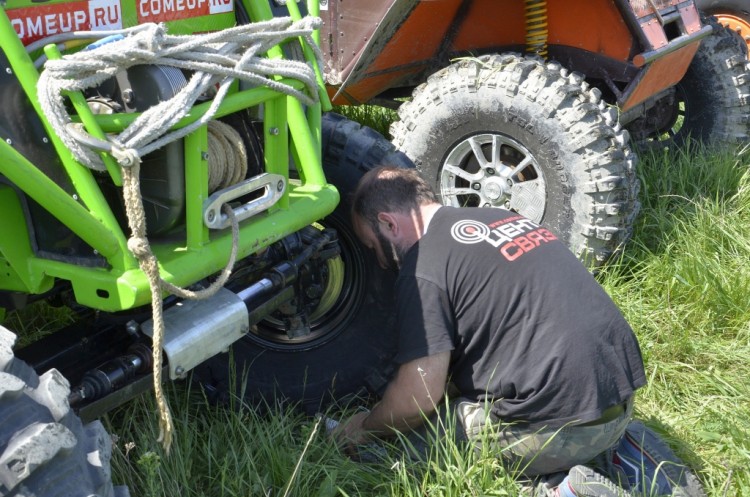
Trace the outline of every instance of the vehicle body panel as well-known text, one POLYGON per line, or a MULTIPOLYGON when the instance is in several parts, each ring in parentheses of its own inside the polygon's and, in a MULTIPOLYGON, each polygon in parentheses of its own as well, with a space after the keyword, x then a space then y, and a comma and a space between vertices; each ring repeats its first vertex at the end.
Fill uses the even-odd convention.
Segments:
POLYGON ((690 1, 664 0, 656 3, 660 11, 654 12, 652 4, 644 1, 579 0, 542 2, 514 0, 450 0, 370 2, 365 0, 350 0, 345 3, 335 2, 322 14, 326 22, 323 49, 327 57, 326 77, 334 103, 343 104, 363 103, 400 87, 415 87, 429 75, 457 58, 475 56, 488 53, 527 51, 529 30, 526 25, 534 14, 526 9, 542 4, 549 58, 559 60, 567 68, 583 72, 586 76, 608 80, 617 88, 615 103, 625 111, 672 86, 684 76, 700 38, 709 33, 702 30, 694 4, 690 1), (678 50, 682 55, 672 56, 656 70, 641 67, 678 50), (646 63, 643 54, 650 54, 646 63))

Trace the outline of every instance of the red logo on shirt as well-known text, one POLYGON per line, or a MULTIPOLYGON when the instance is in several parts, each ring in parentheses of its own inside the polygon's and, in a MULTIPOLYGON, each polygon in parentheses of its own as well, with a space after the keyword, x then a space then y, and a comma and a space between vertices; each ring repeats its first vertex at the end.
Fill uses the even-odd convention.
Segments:
POLYGON ((543 244, 558 238, 548 230, 541 227, 532 221, 521 216, 514 216, 494 222, 489 225, 471 220, 464 220, 454 223, 451 229, 451 236, 458 242, 464 244, 474 244, 482 242, 488 243, 499 249, 500 253, 509 261, 513 261, 543 244))

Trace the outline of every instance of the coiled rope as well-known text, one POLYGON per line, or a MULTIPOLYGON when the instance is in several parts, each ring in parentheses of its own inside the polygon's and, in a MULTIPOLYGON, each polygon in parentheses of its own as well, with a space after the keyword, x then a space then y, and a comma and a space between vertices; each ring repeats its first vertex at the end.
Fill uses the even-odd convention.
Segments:
POLYGON ((37 88, 39 101, 51 125, 78 161, 93 169, 104 170, 104 165, 97 152, 68 132, 66 125, 73 120, 66 111, 64 93, 96 87, 130 66, 149 64, 169 66, 194 72, 187 85, 171 98, 148 109, 116 137, 110 137, 111 153, 121 167, 126 213, 131 234, 127 244, 149 281, 153 316, 153 370, 155 395, 159 411, 160 441, 168 455, 174 429, 172 418, 161 383, 164 324, 161 292, 165 290, 183 298, 194 299, 208 298, 224 286, 234 266, 239 242, 239 226, 230 207, 224 204, 223 211, 230 217, 233 243, 228 263, 217 279, 207 288, 195 291, 174 286, 160 277, 158 262, 150 247, 146 232, 146 221, 139 180, 141 157, 187 135, 203 125, 207 125, 211 137, 209 154, 215 154, 211 183, 212 189, 220 189, 244 177, 247 165, 246 153, 231 144, 241 142, 228 125, 211 120, 232 84, 237 79, 264 86, 296 98, 308 105, 317 101, 317 83, 313 68, 305 62, 285 59, 267 59, 262 56, 269 49, 292 37, 299 37, 312 47, 321 68, 321 54, 311 35, 321 24, 320 19, 308 17, 295 22, 288 18, 280 18, 201 35, 171 36, 161 24, 145 24, 126 31, 127 36, 56 60, 48 60, 38 82, 37 88), (218 84, 218 89, 207 112, 192 124, 171 132, 170 128, 186 115, 197 100, 218 84), (273 79, 276 75, 303 81, 307 91, 303 92, 273 79), (228 165, 245 164, 237 169, 228 165))
POLYGON ((210 121, 208 125, 208 160, 209 172, 208 189, 209 193, 234 185, 245 177, 247 173, 247 163, 248 159, 246 150, 240 134, 231 126, 219 121, 210 121))

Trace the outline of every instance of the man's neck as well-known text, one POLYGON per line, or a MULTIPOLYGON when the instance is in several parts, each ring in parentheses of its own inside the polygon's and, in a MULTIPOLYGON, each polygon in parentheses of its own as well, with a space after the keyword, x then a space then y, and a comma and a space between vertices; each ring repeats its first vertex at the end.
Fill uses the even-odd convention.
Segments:
POLYGON ((436 203, 430 203, 432 204, 421 205, 420 210, 423 226, 423 230, 422 234, 424 235, 427 231, 434 215, 442 206, 442 204, 436 203))

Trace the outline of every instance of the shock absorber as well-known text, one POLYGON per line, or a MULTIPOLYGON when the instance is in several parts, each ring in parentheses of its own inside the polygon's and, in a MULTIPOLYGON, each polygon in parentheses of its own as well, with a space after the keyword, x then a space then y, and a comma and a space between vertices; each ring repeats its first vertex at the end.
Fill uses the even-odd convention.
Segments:
POLYGON ((546 0, 525 0, 526 41, 526 52, 539 55, 546 60, 547 56, 548 26, 547 21, 547 4, 546 0))
POLYGON ((83 377, 80 385, 72 389, 69 398, 70 405, 74 407, 84 401, 96 400, 120 388, 139 373, 150 370, 152 353, 150 348, 143 343, 136 343, 129 348, 125 355, 113 359, 86 373, 83 377))

